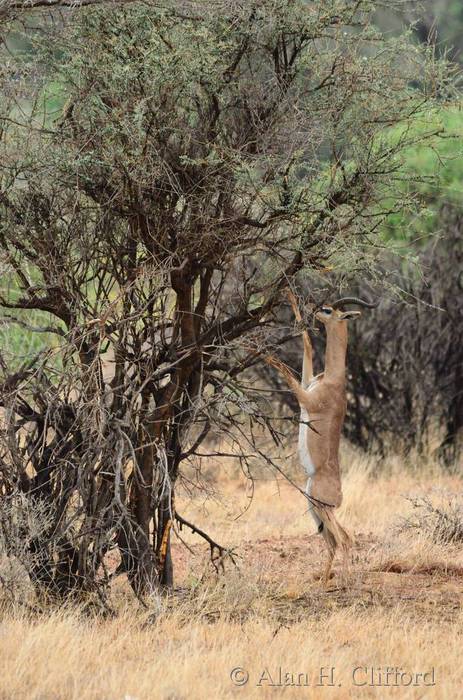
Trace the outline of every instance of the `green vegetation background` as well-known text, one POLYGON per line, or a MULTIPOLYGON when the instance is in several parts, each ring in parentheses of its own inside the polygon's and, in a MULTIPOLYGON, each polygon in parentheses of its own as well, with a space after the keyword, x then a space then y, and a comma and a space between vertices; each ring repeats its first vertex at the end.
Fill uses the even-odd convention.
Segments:
MULTIPOLYGON (((457 102, 453 108, 443 110, 441 114, 434 118, 434 123, 421 125, 418 121, 415 128, 432 129, 445 133, 445 140, 436 138, 435 145, 409 149, 403 162, 404 186, 411 201, 419 199, 421 206, 420 215, 416 214, 414 206, 389 216, 383 225, 382 238, 385 244, 417 250, 428 242, 429 238, 441 235, 440 212, 445 204, 449 204, 456 209, 463 209, 463 104, 457 102), (416 177, 415 181, 410 180, 409 174, 416 177)), ((448 52, 458 65, 463 59, 463 3, 459 0, 442 0, 431 6, 438 40, 437 51, 448 52)), ((39 352, 57 344, 57 336, 46 333, 32 333, 25 327, 7 322, 0 325, 0 344, 16 357, 18 366, 39 352)), ((67 98, 62 87, 51 75, 43 95, 43 108, 49 123, 59 118, 67 98)), ((8 50, 14 53, 20 53, 30 61, 36 60, 33 44, 24 34, 18 32, 7 37, 8 50)), ((404 30, 397 18, 383 11, 375 20, 382 31, 391 32, 404 30)), ((46 326, 49 321, 47 313, 27 311, 27 323, 33 326, 46 326)), ((31 18, 28 29, 33 31, 39 20, 36 16, 31 18)), ((398 133, 391 133, 391 139, 397 138, 398 133)), ((423 22, 431 20, 423 15, 423 22)))

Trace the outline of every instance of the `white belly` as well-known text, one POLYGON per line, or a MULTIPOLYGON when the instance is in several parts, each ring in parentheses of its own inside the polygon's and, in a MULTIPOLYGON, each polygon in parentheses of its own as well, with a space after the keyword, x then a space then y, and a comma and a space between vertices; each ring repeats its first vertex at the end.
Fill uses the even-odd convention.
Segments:
POLYGON ((307 476, 312 477, 315 473, 315 468, 308 447, 308 435, 309 427, 306 422, 309 421, 309 415, 305 408, 301 408, 300 418, 301 422, 299 428, 299 432, 298 451, 301 464, 306 472, 307 476))

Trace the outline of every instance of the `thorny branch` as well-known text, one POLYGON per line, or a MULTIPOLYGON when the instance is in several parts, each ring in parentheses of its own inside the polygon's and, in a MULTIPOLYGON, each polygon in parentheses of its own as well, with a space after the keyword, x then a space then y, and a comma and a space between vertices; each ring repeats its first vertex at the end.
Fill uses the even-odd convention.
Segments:
POLYGON ((229 558, 235 566, 237 565, 236 560, 237 555, 234 549, 227 548, 220 545, 212 539, 209 535, 199 528, 185 519, 176 512, 175 514, 175 518, 179 524, 181 530, 183 526, 187 527, 195 534, 197 534, 209 543, 211 560, 217 572, 219 571, 219 567, 224 571, 224 562, 226 558, 229 558))

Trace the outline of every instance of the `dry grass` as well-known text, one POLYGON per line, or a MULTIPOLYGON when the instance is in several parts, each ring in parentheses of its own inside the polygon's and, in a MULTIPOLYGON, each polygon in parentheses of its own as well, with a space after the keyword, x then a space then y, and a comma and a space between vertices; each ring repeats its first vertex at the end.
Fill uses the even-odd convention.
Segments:
MULTIPOLYGON (((308 518, 304 498, 282 481, 260 480, 251 506, 238 520, 235 516, 249 504, 246 487, 236 479, 221 482, 222 499, 184 501, 181 514, 206 529, 221 543, 238 546, 241 556, 239 569, 228 566, 225 576, 216 577, 209 565, 205 546, 186 532, 181 533, 194 549, 194 557, 178 541, 174 546, 179 589, 167 599, 152 601, 152 610, 141 610, 129 597, 125 580, 118 580, 113 602, 120 614, 114 619, 86 617, 78 611, 61 609, 33 615, 4 607, 0 629, 0 699, 89 700, 231 698, 303 697, 320 698, 458 698, 463 682, 460 654, 462 644, 463 550, 461 543, 437 544, 424 527, 399 531, 400 519, 413 516, 413 504, 404 497, 432 496, 434 503, 462 490, 461 480, 429 466, 419 472, 409 468, 405 474, 398 459, 382 465, 347 452, 350 467, 344 481, 345 499, 340 518, 358 537, 349 573, 342 575, 338 564, 329 591, 324 591, 314 576, 323 567, 323 547, 308 518), (416 674, 435 670, 435 685, 384 687, 354 684, 352 674, 355 667, 397 667, 416 674), (233 684, 229 674, 238 666, 249 672, 249 682, 242 687, 233 684), (325 686, 318 686, 320 669, 326 669, 325 686), (297 683, 291 687, 270 686, 270 675, 274 683, 297 683), (328 686, 330 667, 334 667, 334 687, 328 686)), ((368 679, 362 670, 355 677, 360 683, 368 679)))

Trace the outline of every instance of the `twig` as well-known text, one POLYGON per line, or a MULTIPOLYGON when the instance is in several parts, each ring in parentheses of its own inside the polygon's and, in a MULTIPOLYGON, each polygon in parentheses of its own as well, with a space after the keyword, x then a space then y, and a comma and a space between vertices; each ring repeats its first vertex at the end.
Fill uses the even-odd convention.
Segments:
POLYGON ((236 567, 237 563, 235 559, 238 556, 233 549, 224 547, 215 542, 210 536, 195 525, 185 519, 177 513, 175 513, 175 518, 179 524, 181 530, 185 526, 189 528, 193 533, 198 535, 208 542, 210 549, 211 561, 218 573, 219 565, 224 572, 224 559, 227 555, 236 567), (215 557, 215 552, 219 553, 215 557))

